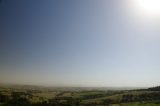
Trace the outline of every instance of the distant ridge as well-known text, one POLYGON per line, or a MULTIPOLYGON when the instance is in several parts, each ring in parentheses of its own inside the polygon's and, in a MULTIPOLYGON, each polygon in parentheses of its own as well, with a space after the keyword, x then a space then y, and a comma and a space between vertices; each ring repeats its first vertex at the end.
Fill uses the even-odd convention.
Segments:
POLYGON ((154 87, 148 88, 148 90, 153 91, 160 91, 160 86, 158 86, 154 87))
MULTIPOLYGON (((62 86, 50 86, 34 85, 16 84, 10 84, 0 83, 0 87, 5 88, 19 89, 23 89, 27 90, 25 89, 38 90, 43 90, 41 89, 46 90, 54 90, 69 91, 76 91, 89 90, 87 91, 95 90, 104 91, 113 90, 117 91, 115 90, 133 90, 142 89, 141 87, 77 87, 79 86, 75 87, 71 87, 67 86, 69 87, 65 86, 64 87, 62 86)), ((143 89, 147 89, 148 88, 143 88, 143 89)))

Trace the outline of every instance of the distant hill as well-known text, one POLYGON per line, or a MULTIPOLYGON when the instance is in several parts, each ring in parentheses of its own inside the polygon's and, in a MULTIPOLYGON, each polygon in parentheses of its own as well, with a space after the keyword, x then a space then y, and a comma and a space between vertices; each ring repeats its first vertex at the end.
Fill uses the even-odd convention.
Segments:
POLYGON ((160 86, 158 86, 154 87, 148 88, 148 90, 153 91, 160 91, 160 86))

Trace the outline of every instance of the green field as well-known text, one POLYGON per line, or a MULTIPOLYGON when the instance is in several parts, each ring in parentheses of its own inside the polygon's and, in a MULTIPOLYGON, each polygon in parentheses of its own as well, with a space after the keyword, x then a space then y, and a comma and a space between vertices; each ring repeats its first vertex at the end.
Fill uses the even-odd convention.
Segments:
POLYGON ((1 86, 0 89, 0 106, 160 106, 160 91, 159 87, 151 88, 147 89, 131 90, 102 90, 98 88, 91 89, 83 88, 52 88, 44 87, 24 86, 1 86))

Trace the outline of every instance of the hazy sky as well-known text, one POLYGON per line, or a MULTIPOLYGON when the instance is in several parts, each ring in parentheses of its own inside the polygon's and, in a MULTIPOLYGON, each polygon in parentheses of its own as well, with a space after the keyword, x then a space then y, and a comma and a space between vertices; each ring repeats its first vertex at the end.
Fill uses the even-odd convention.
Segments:
POLYGON ((55 86, 132 86, 149 86, 160 85, 160 17, 159 13, 152 14, 142 10, 138 5, 131 2, 133 0, 0 0, 0 35, 1 39, 0 44, 0 82, 4 83, 29 84, 55 86))

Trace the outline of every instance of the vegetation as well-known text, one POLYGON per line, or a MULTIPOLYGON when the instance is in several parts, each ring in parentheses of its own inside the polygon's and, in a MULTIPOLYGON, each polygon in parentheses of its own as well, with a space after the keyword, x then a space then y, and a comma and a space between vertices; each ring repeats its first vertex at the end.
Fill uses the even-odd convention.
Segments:
POLYGON ((53 88, 37 88, 33 87, 27 88, 20 87, 22 88, 16 87, 18 88, 12 87, 1 87, 0 90, 0 106, 160 106, 160 87, 156 87, 147 89, 135 90, 117 90, 113 91, 103 90, 88 90, 80 89, 72 90, 74 89, 69 90, 59 89, 60 90, 53 88))

